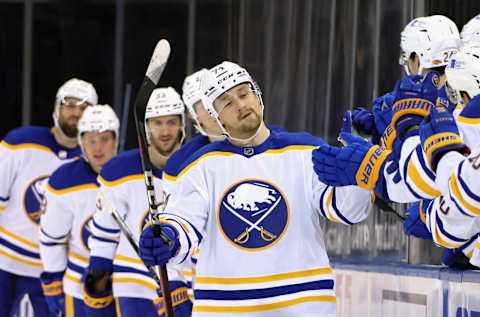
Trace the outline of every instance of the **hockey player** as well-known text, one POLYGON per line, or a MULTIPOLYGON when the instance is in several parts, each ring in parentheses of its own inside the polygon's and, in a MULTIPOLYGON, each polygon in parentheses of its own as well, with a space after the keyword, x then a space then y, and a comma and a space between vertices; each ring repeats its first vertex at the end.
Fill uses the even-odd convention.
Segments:
MULTIPOLYGON (((82 150, 83 156, 79 159, 63 165, 56 170, 49 179, 45 196, 45 213, 40 220, 40 253, 44 271, 41 276, 42 284, 47 302, 52 312, 62 311, 67 316, 86 316, 89 309, 100 310, 102 315, 107 315, 108 309, 114 314, 113 296, 110 289, 108 294, 102 294, 100 304, 97 298, 91 295, 84 300, 84 292, 82 288, 81 278, 88 263, 89 252, 88 241, 90 234, 90 225, 96 205, 98 186, 97 178, 101 167, 110 159, 116 155, 118 142, 119 120, 110 106, 106 105, 94 105, 85 110, 78 124, 78 137, 82 150)), ((89 290, 85 289, 87 295, 89 290)))
MULTIPOLYGON (((102 210, 95 213, 92 223, 92 232, 90 248, 89 272, 85 283, 87 288, 96 289, 99 293, 105 289, 106 277, 113 273, 113 291, 119 313, 123 316, 138 316, 139 312, 147 316, 157 316, 163 314, 162 301, 156 291, 158 286, 149 275, 147 270, 124 235, 120 233, 119 226, 107 211, 102 210)), ((140 232, 149 217, 148 203, 139 149, 123 152, 111 160, 101 169, 99 177, 100 188, 112 202, 136 238, 140 237, 140 232)), ((178 94, 172 87, 155 89, 149 99, 145 116, 146 129, 157 197, 162 197, 162 170, 165 166, 168 158, 179 148, 184 136, 184 106, 178 94)), ((191 304, 188 298, 186 284, 179 271, 169 269, 170 285, 176 315, 181 317, 191 315, 191 304)), ((159 206, 164 202, 159 201, 159 206)))
POLYGON ((371 207, 371 196, 369 192, 357 187, 332 188, 319 182, 312 166, 312 150, 325 142, 306 133, 275 132, 268 129, 263 120, 263 104, 251 78, 245 69, 231 62, 224 62, 212 69, 209 77, 205 82, 205 97, 204 102, 227 136, 225 141, 208 144, 188 159, 178 177, 178 189, 167 205, 161 229, 176 243, 172 250, 159 238, 154 237, 151 226, 147 226, 142 233, 140 243, 142 259, 149 265, 181 263, 201 245, 196 270, 193 316, 231 316, 248 314, 252 316, 335 316, 334 281, 322 237, 319 215, 348 225, 366 219, 371 207))
POLYGON ((35 316, 47 316, 49 312, 40 284, 39 277, 42 270, 42 264, 40 260, 38 237, 38 228, 41 211, 41 204, 45 191, 45 186, 51 173, 60 165, 80 155, 81 151, 77 144, 77 123, 86 107, 93 104, 97 104, 98 96, 92 84, 78 79, 70 79, 59 88, 56 95, 53 116, 55 124, 53 128, 41 127, 22 127, 9 132, 0 145, 0 172, 1 176, 0 187, 0 279, 2 286, 0 290, 0 316, 8 316, 17 301, 27 294, 33 306, 35 316))

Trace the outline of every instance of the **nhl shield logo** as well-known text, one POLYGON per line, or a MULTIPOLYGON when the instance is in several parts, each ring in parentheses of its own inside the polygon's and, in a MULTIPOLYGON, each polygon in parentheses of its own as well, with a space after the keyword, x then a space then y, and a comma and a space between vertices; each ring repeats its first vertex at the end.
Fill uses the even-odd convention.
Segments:
POLYGON ((35 225, 39 225, 40 217, 42 213, 42 207, 44 204, 44 195, 46 191, 46 186, 48 182, 49 175, 45 175, 37 178, 32 181, 26 188, 23 199, 23 204, 24 210, 27 216, 35 225))
POLYGON ((221 199, 218 207, 217 218, 218 224, 222 233, 226 239, 236 247, 244 250, 253 251, 258 251, 263 250, 272 246, 278 242, 286 231, 289 223, 289 204, 281 190, 276 186, 264 180, 252 179, 247 179, 236 183, 226 190, 221 199))

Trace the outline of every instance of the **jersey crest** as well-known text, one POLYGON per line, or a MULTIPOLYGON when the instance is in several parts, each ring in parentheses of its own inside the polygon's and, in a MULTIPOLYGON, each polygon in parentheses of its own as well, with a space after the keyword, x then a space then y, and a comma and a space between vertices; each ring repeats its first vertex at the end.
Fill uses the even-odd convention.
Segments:
POLYGON ((85 250, 90 251, 88 244, 88 240, 91 235, 91 227, 90 225, 93 219, 93 214, 91 214, 83 223, 81 226, 80 230, 80 234, 82 245, 85 249, 85 250))
POLYGON ((278 187, 266 181, 257 179, 246 179, 232 185, 223 195, 218 206, 217 219, 220 229, 226 239, 236 247, 250 251, 259 251, 270 247, 279 241, 288 227, 290 214, 288 200, 287 202, 286 197, 278 187))
POLYGON ((23 199, 23 204, 24 210, 27 216, 35 225, 39 225, 40 217, 42 213, 42 206, 44 206, 44 197, 46 190, 46 186, 50 175, 45 175, 37 178, 32 181, 27 187, 24 194, 23 199))

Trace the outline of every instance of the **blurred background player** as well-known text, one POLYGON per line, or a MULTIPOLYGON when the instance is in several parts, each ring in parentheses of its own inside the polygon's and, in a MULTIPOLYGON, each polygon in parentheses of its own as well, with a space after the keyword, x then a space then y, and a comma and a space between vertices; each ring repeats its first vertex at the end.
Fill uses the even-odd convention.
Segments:
MULTIPOLYGON (((89 309, 98 310, 104 316, 116 316, 111 287, 107 290, 107 294, 100 294, 101 302, 92 296, 84 300, 84 292, 82 288, 81 278, 88 263, 89 252, 88 241, 90 234, 90 224, 96 204, 99 185, 97 179, 101 167, 117 153, 119 126, 119 121, 115 113, 109 105, 97 105, 86 108, 78 124, 78 138, 83 154, 81 158, 61 166, 55 171, 49 179, 45 196, 45 211, 40 220, 40 253, 43 266, 43 272, 41 276, 42 285, 47 302, 52 312, 62 311, 67 316, 86 316, 89 309)), ((90 294, 87 288, 85 294, 90 294)))
POLYGON ((0 215, 0 279, 2 286, 0 293, 0 316, 8 316, 13 306, 24 294, 28 294, 34 310, 35 316, 48 316, 49 311, 42 293, 39 278, 42 268, 39 251, 38 236, 38 228, 41 212, 41 205, 45 191, 45 186, 51 173, 60 165, 82 154, 77 142, 77 124, 85 108, 98 102, 98 96, 92 84, 78 79, 70 79, 61 86, 57 92, 53 112, 54 128, 28 126, 16 129, 10 132, 0 144, 0 215))
POLYGON ((319 182, 312 167, 312 150, 325 142, 306 133, 292 133, 269 130, 263 120, 263 103, 251 77, 245 69, 234 63, 223 62, 212 69, 203 85, 205 95, 204 102, 228 139, 207 145, 188 159, 179 175, 178 188, 167 204, 161 228, 175 243, 173 249, 154 236, 150 225, 143 230, 140 241, 141 255, 145 263, 150 265, 182 263, 201 245, 196 269, 193 316, 225 316, 242 315, 247 312, 252 316, 335 316, 334 282, 322 237, 319 215, 344 223, 352 224, 367 218, 371 205, 371 192, 358 188, 332 188, 319 182), (299 249, 298 239, 304 241, 299 249))
MULTIPOLYGON (((120 233, 119 227, 109 213, 103 210, 94 214, 92 225, 92 235, 90 239, 90 252, 89 275, 86 280, 86 287, 100 293, 105 290, 106 277, 113 273, 113 290, 117 304, 117 309, 122 316, 136 316, 140 313, 146 316, 157 316, 163 314, 163 303, 156 291, 158 287, 124 235, 120 233)), ((122 153, 111 160, 100 171, 99 181, 101 189, 112 202, 138 240, 143 227, 149 219, 149 210, 139 149, 135 149, 122 153)), ((155 89, 149 99, 145 116, 145 123, 156 192, 156 197, 162 197, 162 171, 168 159, 180 146, 184 136, 184 105, 178 93, 172 87, 155 89)), ((191 304, 188 298, 186 284, 179 271, 169 269, 170 286, 172 293, 172 300, 177 316, 189 316, 191 312, 191 304)), ((157 203, 162 206, 163 201, 157 203)))

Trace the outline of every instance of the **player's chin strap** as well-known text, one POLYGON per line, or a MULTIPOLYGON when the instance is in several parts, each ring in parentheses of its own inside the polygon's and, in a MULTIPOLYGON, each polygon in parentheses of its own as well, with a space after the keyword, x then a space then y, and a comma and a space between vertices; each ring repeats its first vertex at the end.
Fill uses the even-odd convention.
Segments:
POLYGON ((261 121, 256 131, 252 136, 245 139, 237 138, 232 137, 221 123, 218 117, 218 112, 214 117, 214 118, 219 125, 222 131, 223 135, 224 135, 231 140, 241 143, 245 144, 254 139, 259 133, 261 129, 262 125, 264 110, 264 106, 263 101, 261 97, 256 90, 257 97, 259 98, 259 99, 261 106, 261 121))
POLYGON ((211 138, 215 140, 221 140, 224 138, 224 134, 223 133, 218 135, 214 134, 210 134, 206 133, 204 129, 201 126, 197 118, 193 118, 195 122, 194 127, 198 133, 202 134, 204 136, 211 138))

